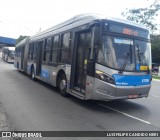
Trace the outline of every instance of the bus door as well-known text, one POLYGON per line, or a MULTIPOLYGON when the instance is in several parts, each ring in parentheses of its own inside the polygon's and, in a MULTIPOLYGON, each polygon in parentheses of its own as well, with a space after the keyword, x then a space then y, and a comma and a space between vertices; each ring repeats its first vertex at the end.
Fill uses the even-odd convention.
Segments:
POLYGON ((42 60, 42 51, 43 45, 43 41, 38 42, 38 45, 36 46, 37 50, 37 54, 36 65, 36 76, 41 76, 42 60))
POLYGON ((83 94, 85 93, 86 83, 87 69, 88 53, 91 40, 91 32, 82 32, 84 33, 80 32, 82 33, 78 33, 76 37, 76 42, 77 46, 76 55, 75 65, 74 80, 74 89, 82 93, 83 94))

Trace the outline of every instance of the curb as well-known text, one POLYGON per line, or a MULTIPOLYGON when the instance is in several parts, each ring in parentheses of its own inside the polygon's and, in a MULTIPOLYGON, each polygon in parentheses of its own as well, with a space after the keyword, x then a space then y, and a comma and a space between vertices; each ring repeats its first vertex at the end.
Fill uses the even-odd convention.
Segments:
POLYGON ((157 81, 160 82, 160 80, 156 79, 152 79, 153 81, 157 81))

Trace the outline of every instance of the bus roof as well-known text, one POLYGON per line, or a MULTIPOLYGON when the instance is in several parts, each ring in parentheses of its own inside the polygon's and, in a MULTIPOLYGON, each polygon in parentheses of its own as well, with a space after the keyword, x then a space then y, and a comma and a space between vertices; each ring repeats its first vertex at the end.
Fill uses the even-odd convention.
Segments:
MULTIPOLYGON (((45 34, 51 33, 51 32, 55 31, 55 33, 59 31, 57 30, 61 31, 69 29, 83 25, 91 22, 94 21, 106 20, 115 22, 125 24, 136 27, 146 30, 148 30, 148 29, 141 25, 131 21, 127 20, 120 19, 108 17, 104 15, 94 14, 81 14, 83 15, 78 15, 70 19, 65 21, 50 28, 37 34, 33 36, 29 37, 31 41, 32 40, 37 39, 42 37, 46 35, 45 34)), ((20 42, 16 45, 16 47, 25 43, 27 39, 26 37, 25 39, 20 42)))
POLYGON ((33 36, 32 38, 40 36, 46 33, 51 32, 55 30, 59 29, 63 27, 71 25, 72 28, 78 26, 88 23, 92 21, 101 20, 107 20, 116 22, 125 24, 138 27, 143 29, 148 30, 148 29, 141 25, 131 21, 127 20, 120 19, 108 17, 103 15, 95 14, 81 14, 83 15, 78 15, 66 21, 52 27, 33 36))

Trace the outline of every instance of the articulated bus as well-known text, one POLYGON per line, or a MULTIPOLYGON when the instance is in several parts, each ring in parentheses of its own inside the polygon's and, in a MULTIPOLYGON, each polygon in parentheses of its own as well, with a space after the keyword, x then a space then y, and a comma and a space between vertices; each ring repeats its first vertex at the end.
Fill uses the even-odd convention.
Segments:
POLYGON ((13 64, 14 60, 15 47, 11 47, 5 46, 7 47, 3 47, 2 50, 2 59, 7 62, 12 62, 13 64))
POLYGON ((137 98, 148 97, 149 92, 151 85, 151 52, 150 35, 148 30, 142 26, 125 20, 121 20, 93 14, 86 14, 73 17, 73 18, 42 32, 27 38, 20 42, 16 47, 14 65, 18 70, 26 73, 31 76, 32 79, 38 79, 59 88, 60 94, 63 96, 70 94, 78 98, 85 100, 103 100, 107 101, 121 99, 133 99, 137 98))

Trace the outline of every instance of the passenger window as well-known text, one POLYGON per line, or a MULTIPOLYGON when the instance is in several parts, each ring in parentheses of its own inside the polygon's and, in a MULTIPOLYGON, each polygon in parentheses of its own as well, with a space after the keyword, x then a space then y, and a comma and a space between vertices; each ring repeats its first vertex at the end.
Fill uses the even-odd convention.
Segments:
POLYGON ((52 44, 50 52, 50 62, 57 62, 58 56, 58 52, 59 40, 59 36, 56 36, 52 38, 52 44))
POLYGON ((47 38, 49 39, 45 39, 45 43, 43 57, 43 61, 47 61, 47 51, 48 53, 51 47, 51 38, 47 38))
POLYGON ((36 47, 36 43, 33 43, 33 60, 36 60, 36 49, 37 51, 36 47))
POLYGON ((29 48, 28 59, 31 60, 36 60, 36 49, 35 51, 36 48, 35 43, 31 43, 29 44, 29 48))
POLYGON ((64 63, 69 63, 70 61, 70 44, 71 36, 70 32, 63 34, 62 37, 62 44, 60 50, 60 57, 59 62, 64 63))

